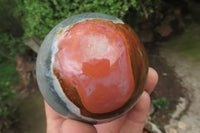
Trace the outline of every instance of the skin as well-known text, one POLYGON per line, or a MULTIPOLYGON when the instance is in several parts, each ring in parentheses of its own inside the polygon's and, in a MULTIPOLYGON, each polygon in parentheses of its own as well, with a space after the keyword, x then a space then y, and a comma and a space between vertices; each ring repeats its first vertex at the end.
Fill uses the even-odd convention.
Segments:
POLYGON ((117 119, 107 123, 92 125, 74 120, 68 119, 61 116, 56 112, 45 102, 45 107, 47 122, 47 133, 98 133, 142 133, 144 126, 148 113, 150 105, 150 95, 157 83, 158 79, 158 75, 156 71, 152 68, 149 68, 148 76, 146 85, 145 90, 134 107, 127 113, 121 117, 117 119))

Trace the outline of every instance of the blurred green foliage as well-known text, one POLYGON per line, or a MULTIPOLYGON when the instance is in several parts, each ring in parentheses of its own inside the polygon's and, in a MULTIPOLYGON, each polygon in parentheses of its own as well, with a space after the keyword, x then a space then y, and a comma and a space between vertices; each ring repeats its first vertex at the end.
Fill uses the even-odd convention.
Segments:
POLYGON ((26 48, 25 47, 23 43, 23 37, 22 39, 23 34, 23 30, 19 18, 15 17, 14 15, 16 4, 14 1, 10 0, 0 0, 0 39, 0 63, 2 63, 7 60, 14 61, 16 54, 20 53, 24 53, 26 48))
POLYGON ((15 123, 17 121, 17 117, 15 114, 15 109, 13 103, 13 101, 17 93, 16 92, 16 91, 10 89, 19 81, 19 77, 16 70, 15 65, 13 62, 7 61, 5 62, 0 64, 0 78, 1 76, 0 85, 0 133, 3 128, 7 128, 11 125, 15 123))
POLYGON ((24 53, 26 48, 25 47, 23 44, 23 42, 21 38, 15 38, 11 35, 13 34, 5 33, 1 33, 0 36, 0 56, 1 54, 0 59, 0 63, 2 63, 6 60, 9 60, 14 61, 14 57, 15 57, 17 53, 24 53))
POLYGON ((126 0, 118 1, 120 0, 16 0, 17 6, 16 11, 16 15, 22 17, 23 27, 25 32, 24 34, 24 38, 28 38, 32 35, 37 35, 40 39, 44 39, 44 38, 49 31, 57 24, 63 20, 73 15, 86 12, 98 12, 108 14, 123 19, 123 18, 128 12, 130 8, 134 9, 139 16, 144 16, 144 11, 142 10, 142 6, 145 6, 148 13, 150 15, 154 13, 154 9, 155 5, 160 3, 160 0, 126 0))
POLYGON ((19 77, 14 63, 15 55, 19 53, 23 53, 25 49, 22 38, 20 38, 22 35, 22 27, 20 26, 20 22, 14 15, 16 4, 11 0, 0 0, 0 52, 0 102, 0 132, 3 132, 3 129, 7 128, 11 125, 15 123, 18 119, 15 113, 15 108, 13 104, 13 101, 17 93, 16 91, 12 89, 17 82, 19 81, 19 77))

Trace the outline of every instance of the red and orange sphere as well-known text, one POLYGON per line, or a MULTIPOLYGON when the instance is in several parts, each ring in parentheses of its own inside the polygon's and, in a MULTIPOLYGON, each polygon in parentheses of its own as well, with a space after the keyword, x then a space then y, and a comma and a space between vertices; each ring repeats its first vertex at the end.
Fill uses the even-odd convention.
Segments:
POLYGON ((114 17, 103 14, 91 13, 83 14, 70 18, 72 20, 65 21, 66 27, 63 26, 63 22, 50 33, 50 37, 47 36, 42 45, 41 49, 46 50, 47 47, 51 47, 45 56, 50 56, 50 58, 41 59, 41 56, 44 51, 40 50, 38 57, 37 66, 38 83, 41 91, 44 97, 50 105, 58 112, 65 116, 71 117, 71 118, 91 123, 95 123, 109 121, 120 116, 121 115, 131 109, 143 91, 146 80, 148 67, 147 55, 141 42, 138 37, 132 29, 121 21, 114 17), (42 76, 42 81, 52 79, 51 88, 45 87, 44 89, 39 76, 44 66, 41 66, 41 62, 46 62, 46 65, 50 65, 49 70, 50 77, 42 76), (53 90, 57 94, 53 104, 51 98, 44 92, 53 90), (57 109, 60 105, 65 106, 67 112, 62 112, 65 110, 57 109), (55 103, 59 105, 54 106, 55 103))

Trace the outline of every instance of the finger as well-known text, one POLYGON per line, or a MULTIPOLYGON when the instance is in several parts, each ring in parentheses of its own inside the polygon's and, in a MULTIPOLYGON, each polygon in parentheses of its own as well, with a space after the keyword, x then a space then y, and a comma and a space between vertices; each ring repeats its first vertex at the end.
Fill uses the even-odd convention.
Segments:
POLYGON ((81 122, 74 120, 68 119, 64 121, 61 128, 61 132, 59 133, 97 133, 97 132, 94 126, 92 125, 81 122))
POLYGON ((46 101, 44 101, 45 105, 45 110, 47 119, 52 120, 63 118, 64 120, 64 117, 63 117, 51 108, 46 101))
POLYGON ((144 127, 144 126, 149 109, 150 103, 150 97, 148 93, 144 91, 142 95, 136 104, 130 112, 128 112, 126 121, 125 122, 121 129, 120 133, 141 133, 144 127))
POLYGON ((59 133, 59 131, 63 122, 65 119, 65 118, 61 116, 50 107, 46 102, 46 101, 43 103, 45 103, 46 121, 47 119, 47 133, 59 133))
POLYGON ((158 81, 158 75, 156 71, 154 69, 150 67, 148 73, 147 81, 146 84, 145 91, 149 93, 147 94, 151 94, 151 93, 155 87, 158 81))

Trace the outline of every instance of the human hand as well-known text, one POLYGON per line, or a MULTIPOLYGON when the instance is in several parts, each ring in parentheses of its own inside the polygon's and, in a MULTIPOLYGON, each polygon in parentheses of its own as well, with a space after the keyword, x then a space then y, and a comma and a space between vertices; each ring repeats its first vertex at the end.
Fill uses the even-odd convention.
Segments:
POLYGON ((127 113, 121 117, 117 119, 107 123, 92 125, 78 121, 70 119, 65 118, 60 115, 56 112, 45 102, 45 107, 47 122, 47 133, 142 133, 149 109, 150 105, 150 95, 158 81, 158 77, 157 73, 154 69, 150 68, 149 69, 146 86, 145 90, 139 99, 134 107, 127 113))

